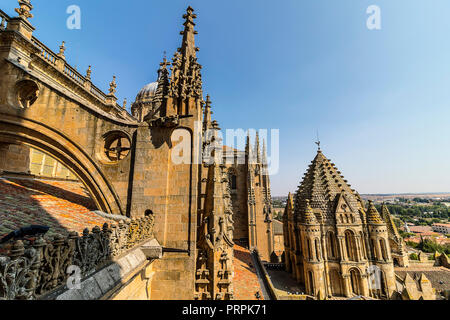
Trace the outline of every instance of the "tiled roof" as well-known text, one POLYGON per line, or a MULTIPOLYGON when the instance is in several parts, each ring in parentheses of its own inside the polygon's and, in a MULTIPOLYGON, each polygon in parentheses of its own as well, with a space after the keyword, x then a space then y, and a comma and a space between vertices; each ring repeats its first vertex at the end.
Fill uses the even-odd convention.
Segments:
POLYGON ((233 260, 234 274, 234 279, 233 283, 235 300, 257 300, 255 296, 256 292, 260 292, 261 299, 259 300, 263 300, 263 292, 254 266, 252 260, 251 255, 249 250, 242 247, 238 245, 234 245, 234 256, 233 260))
POLYGON ((0 238, 18 229, 31 225, 41 225, 51 227, 46 236, 51 236, 58 234, 67 235, 71 230, 80 233, 86 228, 91 229, 96 226, 100 227, 105 223, 114 223, 113 221, 99 216, 91 211, 96 209, 95 205, 82 184, 77 182, 39 180, 12 178, 0 178, 0 238))
POLYGON ((439 291, 444 290, 450 290, 450 270, 443 267, 412 267, 408 268, 396 268, 395 272, 401 279, 405 279, 407 273, 412 279, 417 282, 421 274, 425 275, 431 283, 432 287, 439 291))
POLYGON ((352 189, 333 163, 325 157, 323 153, 319 150, 316 156, 309 167, 295 196, 295 211, 296 219, 300 220, 299 218, 306 212, 307 206, 306 200, 309 200, 312 209, 319 209, 326 218, 334 219, 334 215, 337 195, 344 194, 350 205, 356 210, 362 207, 359 197, 356 192, 352 189))
POLYGON ((416 233, 426 233, 433 232, 431 227, 427 226, 413 226, 409 227, 410 231, 416 233))

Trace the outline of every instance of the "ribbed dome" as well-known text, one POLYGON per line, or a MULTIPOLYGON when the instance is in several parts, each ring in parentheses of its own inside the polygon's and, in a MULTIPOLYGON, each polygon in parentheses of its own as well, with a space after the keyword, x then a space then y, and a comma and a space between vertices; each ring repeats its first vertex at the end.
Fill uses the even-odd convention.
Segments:
POLYGON ((156 91, 158 86, 158 82, 152 82, 143 87, 138 94, 136 98, 136 102, 148 102, 146 101, 153 97, 156 91))

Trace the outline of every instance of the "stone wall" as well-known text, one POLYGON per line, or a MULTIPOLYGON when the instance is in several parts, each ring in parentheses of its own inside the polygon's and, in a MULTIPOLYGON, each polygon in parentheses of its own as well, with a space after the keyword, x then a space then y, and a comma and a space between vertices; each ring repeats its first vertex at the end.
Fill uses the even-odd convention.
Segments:
POLYGON ((30 152, 28 147, 21 145, 4 143, 0 143, 0 172, 5 171, 17 173, 21 173, 30 174, 30 152))

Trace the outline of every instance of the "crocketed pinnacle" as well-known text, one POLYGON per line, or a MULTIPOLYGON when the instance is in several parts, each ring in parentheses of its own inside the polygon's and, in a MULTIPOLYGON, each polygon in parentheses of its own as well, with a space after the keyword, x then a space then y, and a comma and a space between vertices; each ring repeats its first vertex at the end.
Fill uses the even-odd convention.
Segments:
POLYGON ((302 218, 302 222, 306 224, 313 224, 317 223, 317 220, 314 213, 312 208, 311 208, 309 200, 306 200, 305 203, 305 209, 302 218))
POLYGON ((384 224, 384 223, 382 219, 373 202, 374 201, 369 201, 369 205, 366 216, 367 218, 367 222, 370 224, 384 224))
POLYGON ((385 203, 383 203, 381 209, 381 216, 382 218, 386 224, 390 232, 396 239, 400 239, 400 235, 394 222, 393 218, 390 213, 388 208, 385 203))
POLYGON ((184 25, 184 30, 179 34, 183 35, 183 39, 182 43, 181 52, 182 55, 187 61, 191 56, 195 58, 197 50, 195 46, 195 35, 198 33, 194 30, 195 24, 194 19, 198 18, 194 13, 194 9, 189 6, 186 11, 186 14, 182 15, 185 20, 184 25))

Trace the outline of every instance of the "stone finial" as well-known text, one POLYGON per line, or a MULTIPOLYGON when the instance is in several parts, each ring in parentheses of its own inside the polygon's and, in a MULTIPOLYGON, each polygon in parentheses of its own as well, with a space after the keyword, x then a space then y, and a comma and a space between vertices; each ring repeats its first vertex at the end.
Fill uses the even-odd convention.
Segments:
POLYGON ((305 209, 303 217, 303 222, 307 224, 312 224, 316 223, 316 218, 312 208, 310 204, 310 200, 306 198, 305 203, 305 209))
POLYGON ((206 98, 205 105, 207 108, 210 108, 212 103, 209 93, 206 98))
POLYGON ((91 66, 89 66, 86 72, 86 78, 87 80, 91 80, 91 75, 92 71, 91 66))
POLYGON ((127 98, 125 98, 123 102, 123 109, 126 109, 127 103, 127 98))
POLYGON ((194 19, 198 18, 196 14, 194 14, 194 9, 190 6, 189 5, 186 11, 186 14, 183 15, 183 19, 187 20, 186 21, 186 23, 194 23, 194 19))
POLYGON ((111 83, 110 81, 109 95, 113 95, 114 96, 117 90, 116 91, 117 87, 116 80, 116 76, 113 76, 113 79, 111 83))
POLYGON ((33 18, 33 14, 30 13, 30 12, 33 8, 32 3, 31 5, 30 0, 18 0, 18 1, 20 8, 15 8, 15 13, 16 11, 19 15, 19 17, 27 21, 28 21, 28 18, 33 18))
POLYGON ((368 223, 377 224, 383 224, 384 222, 381 218, 381 217, 372 200, 369 200, 369 205, 367 213, 367 219, 368 223))
POLYGON ((66 49, 65 45, 65 41, 62 41, 62 45, 58 48, 60 48, 60 50, 58 54, 59 57, 64 58, 65 58, 65 55, 64 54, 66 49))

